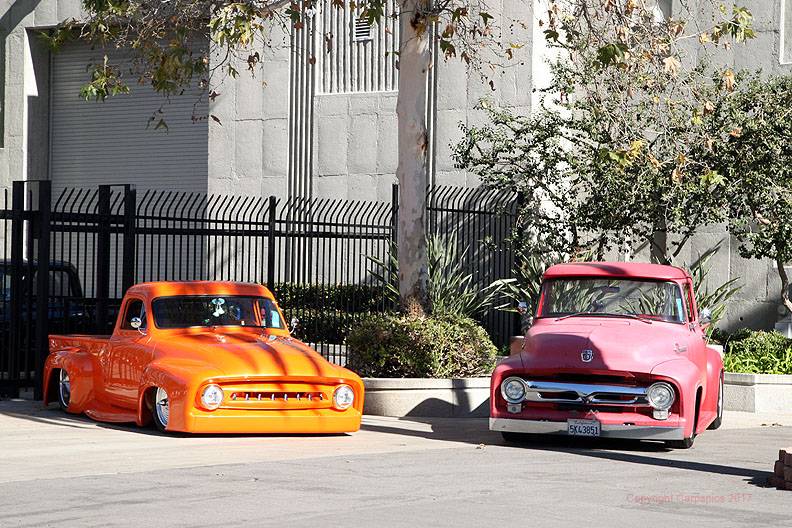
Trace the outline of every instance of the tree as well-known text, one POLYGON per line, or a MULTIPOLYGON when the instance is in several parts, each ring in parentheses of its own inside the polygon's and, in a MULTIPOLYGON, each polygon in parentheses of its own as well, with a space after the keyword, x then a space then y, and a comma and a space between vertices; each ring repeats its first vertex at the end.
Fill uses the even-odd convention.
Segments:
MULTIPOLYGON (((212 88, 212 76, 219 71, 235 79, 239 74, 236 66, 241 62, 252 72, 261 65, 261 56, 254 45, 271 47, 273 29, 279 26, 292 31, 301 31, 317 6, 317 0, 230 1, 200 0, 172 0, 168 2, 150 2, 142 0, 83 0, 86 19, 67 21, 48 37, 54 50, 65 40, 76 38, 96 44, 130 48, 134 51, 133 70, 139 81, 164 94, 177 94, 187 85, 197 82, 211 100, 221 95, 212 88), (193 44, 197 36, 210 39, 212 49, 196 49, 193 44)), ((400 289, 402 304, 416 303, 427 306, 427 252, 424 228, 425 191, 427 186, 428 152, 426 113, 426 79, 432 64, 432 45, 436 42, 444 59, 458 58, 480 73, 484 49, 511 58, 513 44, 499 42, 493 19, 482 0, 398 0, 400 8, 401 41, 399 51, 398 140, 399 222, 397 227, 400 268, 400 289)), ((118 66, 105 56, 103 63, 90 65, 90 78, 82 90, 84 98, 101 100, 130 90, 118 66)), ((384 17, 384 0, 363 0, 348 3, 373 24, 384 17)), ((346 0, 331 0, 332 8, 343 8, 346 0)))
POLYGON ((781 301, 788 312, 792 313, 792 302, 789 296, 789 280, 784 265, 792 261, 792 140, 792 75, 764 79, 753 77, 747 80, 744 87, 729 103, 739 121, 724 136, 713 151, 713 162, 728 183, 730 230, 740 241, 740 253, 744 258, 771 259, 775 264, 781 285, 781 301))
POLYGON ((522 247, 516 249, 530 253, 550 253, 561 259, 590 244, 585 234, 578 230, 578 211, 582 210, 582 175, 588 174, 587 157, 569 149, 569 145, 576 144, 583 148, 589 144, 579 136, 579 131, 566 126, 565 120, 558 111, 542 111, 527 115, 516 115, 509 110, 496 107, 485 100, 479 106, 488 114, 488 121, 479 126, 461 126, 465 134, 462 141, 454 147, 453 155, 457 165, 480 176, 484 185, 512 191, 523 198, 518 214, 516 243, 522 247))
POLYGON ((508 184, 525 196, 526 212, 522 216, 531 241, 538 237, 553 244, 553 250, 571 253, 593 247, 599 259, 610 248, 628 249, 642 243, 650 245, 653 261, 670 264, 699 226, 725 220, 726 198, 723 176, 713 168, 711 153, 723 135, 710 134, 715 120, 722 125, 737 79, 732 69, 714 67, 697 48, 691 55, 688 44, 692 40, 704 49, 741 42, 753 36, 750 13, 741 7, 715 9, 713 19, 703 28, 696 25, 693 13, 685 9, 673 16, 661 15, 652 2, 603 0, 568 0, 551 2, 544 33, 558 56, 550 64, 553 82, 533 116, 518 116, 492 109, 490 124, 465 129, 467 138, 456 150, 458 164, 479 174, 486 183, 500 186, 508 184))

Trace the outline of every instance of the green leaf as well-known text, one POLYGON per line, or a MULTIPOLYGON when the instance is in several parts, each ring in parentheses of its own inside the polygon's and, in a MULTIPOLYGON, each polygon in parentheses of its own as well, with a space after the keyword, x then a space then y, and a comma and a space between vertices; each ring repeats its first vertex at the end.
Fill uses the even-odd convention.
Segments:
POLYGON ((625 53, 628 49, 626 45, 622 43, 611 43, 600 47, 597 51, 597 60, 601 66, 605 67, 621 62, 625 53))
POLYGON ((557 42, 558 42, 560 36, 558 31, 552 29, 548 29, 543 32, 545 37, 548 41, 557 42))
POLYGON ((724 176, 716 170, 707 170, 701 177, 701 183, 708 187, 719 186, 724 184, 725 180, 724 176))

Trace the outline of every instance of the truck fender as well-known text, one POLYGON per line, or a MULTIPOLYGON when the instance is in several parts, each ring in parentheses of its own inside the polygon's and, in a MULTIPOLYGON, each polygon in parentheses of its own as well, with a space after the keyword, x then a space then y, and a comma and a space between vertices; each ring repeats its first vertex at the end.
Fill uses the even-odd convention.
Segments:
POLYGON ((723 363, 722 346, 720 349, 712 347, 708 345, 705 349, 706 350, 707 368, 706 386, 704 390, 702 401, 702 407, 708 409, 717 409, 718 391, 719 382, 724 369, 723 363))
POLYGON ((702 374, 694 363, 687 359, 680 357, 660 363, 653 368, 651 374, 653 378, 659 378, 670 382, 675 385, 680 394, 680 418, 683 422, 686 437, 692 437, 696 410, 696 399, 698 390, 702 387, 701 381, 702 374))
POLYGON ((171 420, 175 422, 181 417, 192 407, 194 396, 198 388, 194 383, 196 362, 186 362, 182 366, 179 362, 161 361, 155 361, 147 366, 142 375, 139 387, 139 394, 137 419, 138 425, 147 425, 151 419, 151 406, 148 400, 150 391, 157 387, 163 388, 168 393, 171 420))
POLYGON ((68 411, 75 413, 82 413, 94 398, 94 381, 95 369, 92 355, 83 351, 78 347, 68 346, 52 351, 48 356, 45 362, 43 385, 44 404, 46 405, 53 401, 57 401, 57 389, 58 379, 52 374, 59 369, 65 369, 69 375, 71 387, 71 394, 68 411))

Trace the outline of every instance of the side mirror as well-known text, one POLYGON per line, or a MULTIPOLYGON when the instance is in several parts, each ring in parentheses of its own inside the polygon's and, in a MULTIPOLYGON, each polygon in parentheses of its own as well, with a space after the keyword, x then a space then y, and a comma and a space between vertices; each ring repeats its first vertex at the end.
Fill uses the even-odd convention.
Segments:
POLYGON ((524 333, 529 328, 533 325, 533 316, 529 315, 530 311, 529 309, 529 305, 527 301, 520 301, 517 307, 517 311, 520 316, 520 330, 524 333))
POLYGON ((711 310, 708 308, 704 308, 700 310, 699 319, 700 323, 702 326, 711 324, 712 314, 711 310))
POLYGON ((134 329, 135 329, 142 335, 146 335, 146 331, 143 327, 143 321, 141 317, 133 317, 130 321, 130 326, 134 329))

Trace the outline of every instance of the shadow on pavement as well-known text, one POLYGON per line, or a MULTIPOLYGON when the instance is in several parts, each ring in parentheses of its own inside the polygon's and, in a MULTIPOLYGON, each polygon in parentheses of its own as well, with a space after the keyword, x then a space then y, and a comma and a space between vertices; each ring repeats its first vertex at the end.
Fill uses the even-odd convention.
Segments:
POLYGON ((558 436, 537 436, 518 444, 504 441, 500 433, 489 430, 487 419, 469 419, 408 417, 395 423, 406 422, 421 423, 430 426, 431 430, 419 430, 396 426, 379 423, 377 424, 365 423, 363 429, 377 432, 422 437, 436 440, 474 444, 500 445, 519 448, 550 449, 565 447, 572 449, 612 449, 636 451, 665 452, 669 451, 663 443, 612 439, 574 438, 558 436))
POLYGON ((87 417, 80 415, 71 415, 60 411, 56 404, 52 404, 46 408, 41 402, 37 402, 26 400, 2 400, 0 403, 0 415, 3 415, 42 424, 74 428, 82 428, 95 423, 87 417))
POLYGON ((675 457, 662 458, 646 454, 682 454, 690 452, 670 449, 660 442, 614 439, 574 438, 559 436, 528 436, 524 442, 518 443, 505 442, 498 433, 488 431, 486 420, 465 420, 465 426, 454 426, 453 419, 444 419, 410 418, 409 421, 423 423, 430 426, 431 430, 418 430, 379 424, 365 424, 364 429, 377 432, 424 437, 428 439, 474 444, 497 445, 512 447, 517 449, 550 451, 594 458, 698 472, 745 477, 746 482, 761 487, 767 487, 770 472, 727 465, 679 459, 675 457), (482 430, 470 426, 471 422, 477 424, 482 430))
POLYGON ((45 407, 41 401, 17 400, 0 400, 0 415, 12 417, 46 425, 83 429, 87 427, 95 427, 148 436, 155 436, 181 438, 214 438, 259 437, 285 438, 302 437, 328 437, 349 436, 345 433, 333 434, 260 434, 238 433, 214 434, 192 434, 176 432, 161 433, 152 426, 140 427, 133 423, 117 423, 96 421, 84 415, 69 414, 60 410, 57 403, 52 403, 45 407))
POLYGON ((764 471, 719 464, 716 464, 671 458, 659 458, 620 452, 588 450, 584 451, 564 448, 549 448, 549 450, 602 459, 677 469, 715 474, 745 477, 746 482, 757 486, 768 487, 768 480, 772 473, 764 471))

